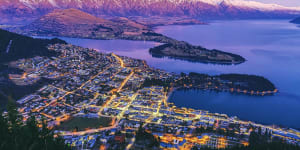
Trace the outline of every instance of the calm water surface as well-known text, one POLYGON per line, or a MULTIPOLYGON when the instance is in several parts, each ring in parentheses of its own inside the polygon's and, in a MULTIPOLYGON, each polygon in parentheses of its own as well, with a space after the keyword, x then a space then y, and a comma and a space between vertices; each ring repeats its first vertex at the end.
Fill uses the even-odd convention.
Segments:
POLYGON ((148 49, 159 44, 154 42, 114 40, 110 41, 67 38, 62 38, 70 43, 84 47, 95 48, 103 52, 114 52, 118 54, 146 60, 150 66, 173 72, 195 72, 212 74, 212 75, 224 73, 242 73, 259 75, 264 76, 273 82, 281 93, 274 96, 259 97, 255 96, 235 95, 234 94, 192 90, 188 91, 175 91, 169 100, 173 102, 178 106, 190 107, 207 110, 214 112, 225 113, 232 116, 237 116, 242 119, 254 121, 266 124, 275 124, 288 126, 296 128, 300 128, 300 28, 293 24, 288 23, 288 20, 270 20, 266 21, 258 20, 248 20, 246 21, 217 21, 207 25, 177 26, 170 26, 158 27, 156 31, 176 39, 186 41, 196 45, 200 45, 209 48, 214 48, 242 55, 248 60, 244 63, 239 65, 225 65, 203 64, 165 58, 154 58, 148 53, 148 49))

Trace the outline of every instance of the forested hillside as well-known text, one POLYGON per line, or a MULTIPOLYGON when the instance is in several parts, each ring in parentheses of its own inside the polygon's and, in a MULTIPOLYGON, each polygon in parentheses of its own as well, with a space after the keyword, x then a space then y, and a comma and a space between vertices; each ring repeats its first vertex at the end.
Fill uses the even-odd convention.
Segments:
POLYGON ((55 53, 48 50, 46 46, 49 44, 60 43, 66 43, 63 41, 55 38, 50 40, 46 39, 35 39, 31 37, 24 36, 13 33, 0 29, 0 63, 4 63, 15 60, 23 58, 27 58, 37 56, 51 56, 55 55, 55 53))

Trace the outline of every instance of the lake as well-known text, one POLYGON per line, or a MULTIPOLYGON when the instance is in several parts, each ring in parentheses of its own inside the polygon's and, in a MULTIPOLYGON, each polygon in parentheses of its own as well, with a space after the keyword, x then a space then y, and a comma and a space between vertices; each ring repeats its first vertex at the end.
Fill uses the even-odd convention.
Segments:
POLYGON ((242 119, 253 121, 265 124, 274 124, 287 126, 296 128, 300 128, 300 28, 286 20, 244 20, 242 21, 213 21, 209 25, 169 26, 156 27, 156 31, 176 39, 186 41, 195 45, 200 45, 211 49, 213 48, 238 54, 247 59, 245 63, 238 65, 227 65, 205 64, 165 58, 154 58, 149 54, 148 49, 160 44, 153 42, 114 40, 107 41, 103 40, 77 39, 75 38, 61 38, 72 44, 91 48, 95 48, 102 52, 113 52, 117 54, 145 60, 150 66, 173 72, 192 72, 205 73, 213 75, 224 73, 238 73, 260 75, 266 77, 274 83, 280 92, 274 96, 267 96, 263 97, 231 94, 222 92, 214 92, 193 90, 185 91, 175 91, 169 100, 179 106, 190 107, 207 110, 211 112, 225 113, 231 116, 236 116, 242 119))

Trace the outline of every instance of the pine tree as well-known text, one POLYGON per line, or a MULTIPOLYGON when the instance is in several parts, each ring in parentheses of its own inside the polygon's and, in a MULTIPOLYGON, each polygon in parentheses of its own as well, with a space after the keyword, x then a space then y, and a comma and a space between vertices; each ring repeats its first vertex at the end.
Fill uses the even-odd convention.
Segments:
POLYGON ((67 150, 71 147, 66 146, 63 139, 59 138, 54 138, 53 132, 47 128, 46 122, 42 119, 42 128, 39 128, 35 117, 33 116, 27 119, 26 123, 23 123, 21 115, 19 114, 15 105, 13 101, 9 101, 7 108, 7 115, 4 117, 0 111, 0 148, 2 150, 67 150))
POLYGON ((7 119, 4 118, 1 111, 0 112, 0 134, 1 132, 0 137, 0 148, 1 150, 3 149, 7 149, 8 145, 9 147, 8 139, 10 139, 10 135, 8 131, 8 126, 7 119))

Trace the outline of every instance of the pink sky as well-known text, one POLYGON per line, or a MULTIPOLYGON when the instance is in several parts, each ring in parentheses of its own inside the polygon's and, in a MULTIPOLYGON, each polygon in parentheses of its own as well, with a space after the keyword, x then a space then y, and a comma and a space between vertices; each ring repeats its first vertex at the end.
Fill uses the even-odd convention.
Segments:
POLYGON ((267 3, 274 3, 286 6, 300 6, 300 0, 253 0, 255 1, 267 3))

